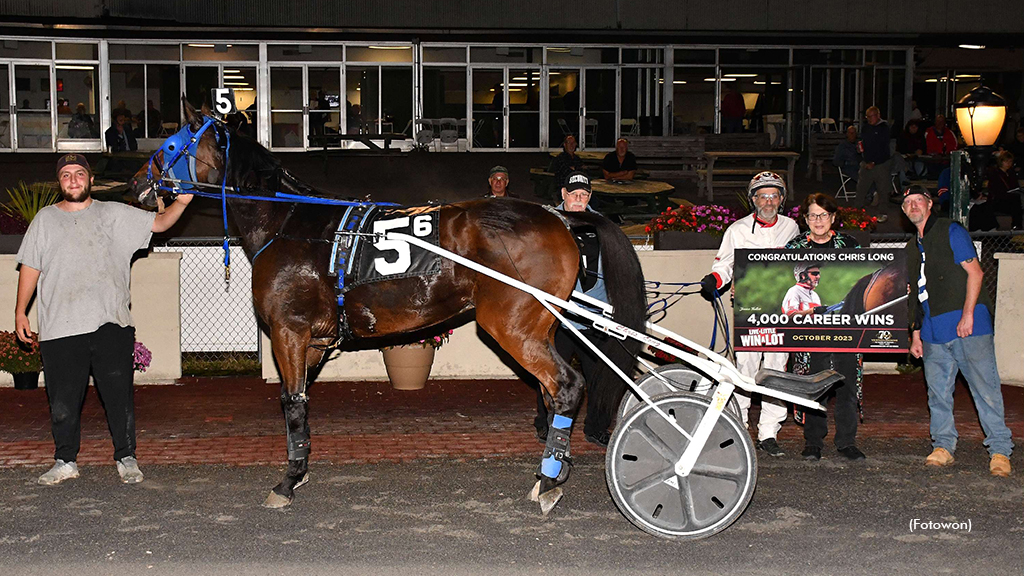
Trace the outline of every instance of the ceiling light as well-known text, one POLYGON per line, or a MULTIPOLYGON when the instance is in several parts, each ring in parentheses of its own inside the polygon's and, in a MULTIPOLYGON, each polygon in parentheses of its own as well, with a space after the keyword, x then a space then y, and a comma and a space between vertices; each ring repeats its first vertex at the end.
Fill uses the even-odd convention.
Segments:
POLYGON ((764 81, 754 81, 753 84, 756 85, 764 85, 767 83, 764 81))
POLYGON ((224 85, 227 86, 248 86, 248 82, 225 82, 224 85))
POLYGON ((368 48, 378 50, 407 50, 412 48, 409 46, 376 46, 372 45, 368 48))
POLYGON ((688 82, 684 80, 675 80, 674 79, 673 84, 685 84, 688 82))
POLYGON ((56 65, 55 67, 56 69, 75 70, 93 70, 95 66, 87 65, 56 65))
POLYGON ((967 44, 960 44, 959 47, 963 49, 979 50, 984 49, 985 49, 985 45, 967 44))
POLYGON ((226 74, 231 74, 240 73, 240 70, 236 69, 225 69, 222 71, 226 74))
POLYGON ((751 77, 755 77, 759 76, 757 74, 737 73, 731 73, 723 75, 727 77, 744 78, 751 77))
POLYGON ((238 79, 245 79, 245 75, 224 75, 223 77, 225 80, 238 79))
POLYGON ((200 48, 213 48, 215 44, 199 44, 191 43, 186 45, 189 47, 200 48))

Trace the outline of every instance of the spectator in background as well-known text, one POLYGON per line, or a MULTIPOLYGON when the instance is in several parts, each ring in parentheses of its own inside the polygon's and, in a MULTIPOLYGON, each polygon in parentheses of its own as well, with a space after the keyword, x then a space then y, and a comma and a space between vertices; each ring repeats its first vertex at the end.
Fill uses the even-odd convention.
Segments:
MULTIPOLYGON (((881 118, 879 107, 871 106, 865 112, 867 123, 862 133, 863 160, 860 166, 855 203, 855 207, 862 208, 866 206, 872 187, 876 188, 876 194, 871 204, 877 206, 881 198, 886 195, 892 187, 893 159, 890 150, 890 130, 886 121, 881 118)), ((878 214, 878 222, 883 222, 887 220, 887 216, 883 214, 878 214)))
POLYGON ((98 134, 98 130, 91 115, 86 113, 85 104, 81 102, 76 105, 76 110, 68 124, 68 136, 71 138, 95 138, 98 134))
POLYGON ((635 155, 628 151, 628 141, 624 138, 619 138, 616 143, 615 151, 607 153, 602 162, 602 173, 605 180, 633 180, 637 167, 635 155))
POLYGON ((856 182, 858 178, 862 158, 857 146, 858 136, 857 126, 851 125, 846 130, 846 140, 838 144, 834 152, 833 165, 841 169, 844 175, 856 182))
POLYGON ((143 137, 156 138, 160 131, 162 122, 162 116, 160 112, 155 106, 152 100, 148 100, 145 112, 141 112, 137 117, 137 122, 140 127, 136 134, 137 137, 143 137), (145 125, 148 129, 146 133, 140 128, 145 125))
POLYGON ((1011 217, 1012 227, 1016 231, 1022 229, 1022 198, 1019 179, 1014 166, 1015 156, 1007 151, 996 156, 997 165, 990 167, 987 174, 988 186, 986 191, 987 199, 986 203, 993 213, 1002 213, 1007 214, 1011 217))
POLYGON ((743 132, 743 120, 746 114, 746 109, 745 102, 742 95, 729 85, 725 85, 723 94, 721 107, 722 123, 722 133, 738 133, 743 132))
POLYGON ((503 166, 498 165, 491 168, 488 180, 489 188, 488 193, 483 197, 488 198, 517 197, 508 189, 509 181, 508 169, 503 166))
POLYGON ((582 170, 583 166, 582 158, 576 154, 577 142, 574 135, 570 134, 565 136, 562 146, 563 150, 552 162, 552 171, 555 176, 555 182, 564 183, 570 172, 582 170))
POLYGON ((916 100, 911 100, 911 110, 908 116, 908 120, 913 121, 919 121, 923 119, 923 115, 919 108, 916 100))
POLYGON ((926 171, 924 162, 906 156, 921 156, 927 148, 925 136, 920 130, 920 123, 916 120, 909 120, 903 131, 897 139, 896 150, 907 161, 906 168, 901 173, 901 182, 906 182, 907 178, 905 172, 908 167, 915 177, 923 177, 926 171))
POLYGON ((110 152, 116 153, 130 151, 136 151, 138 147, 136 139, 127 125, 127 118, 122 112, 116 116, 115 124, 109 128, 105 133, 105 140, 110 152))
POLYGON ((929 155, 947 155, 951 152, 957 149, 957 139, 955 135, 946 125, 946 120, 944 116, 940 114, 935 116, 935 124, 927 130, 925 134, 926 142, 926 150, 929 155))

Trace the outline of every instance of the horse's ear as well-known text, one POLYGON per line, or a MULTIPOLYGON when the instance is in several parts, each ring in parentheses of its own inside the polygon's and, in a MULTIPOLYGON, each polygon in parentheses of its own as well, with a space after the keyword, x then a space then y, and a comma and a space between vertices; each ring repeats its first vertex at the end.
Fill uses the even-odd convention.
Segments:
POLYGON ((185 112, 185 119, 191 126, 194 131, 200 129, 203 124, 203 115, 195 109, 193 105, 189 102, 184 94, 183 94, 181 98, 185 112))

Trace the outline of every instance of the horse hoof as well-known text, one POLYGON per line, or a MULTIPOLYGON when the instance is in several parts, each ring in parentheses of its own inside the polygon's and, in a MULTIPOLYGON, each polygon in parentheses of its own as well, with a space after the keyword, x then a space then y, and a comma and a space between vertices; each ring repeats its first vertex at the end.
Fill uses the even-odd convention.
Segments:
POLYGON ((264 508, 277 509, 283 508, 292 504, 292 498, 290 497, 281 496, 272 490, 263 504, 264 508))
POLYGON ((306 472, 305 474, 293 488, 293 490, 298 488, 308 483, 310 478, 310 476, 309 472, 306 472))
POLYGON ((540 480, 538 480, 533 487, 527 494, 527 499, 533 502, 539 502, 540 480))
POLYGON ((539 495, 538 499, 541 507, 542 514, 545 518, 563 496, 563 491, 561 487, 558 487, 539 495))

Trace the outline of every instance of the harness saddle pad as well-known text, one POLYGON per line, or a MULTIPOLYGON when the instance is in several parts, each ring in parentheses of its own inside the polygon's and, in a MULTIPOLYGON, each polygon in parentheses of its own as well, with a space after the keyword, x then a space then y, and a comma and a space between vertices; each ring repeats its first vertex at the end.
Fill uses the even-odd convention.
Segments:
POLYGON ((340 223, 334 239, 330 272, 338 277, 337 291, 339 307, 344 304, 344 294, 353 287, 380 281, 439 274, 441 270, 440 256, 399 240, 389 240, 372 236, 391 231, 407 234, 421 239, 435 246, 439 246, 439 206, 431 206, 395 209, 383 209, 376 206, 349 207, 340 223))

